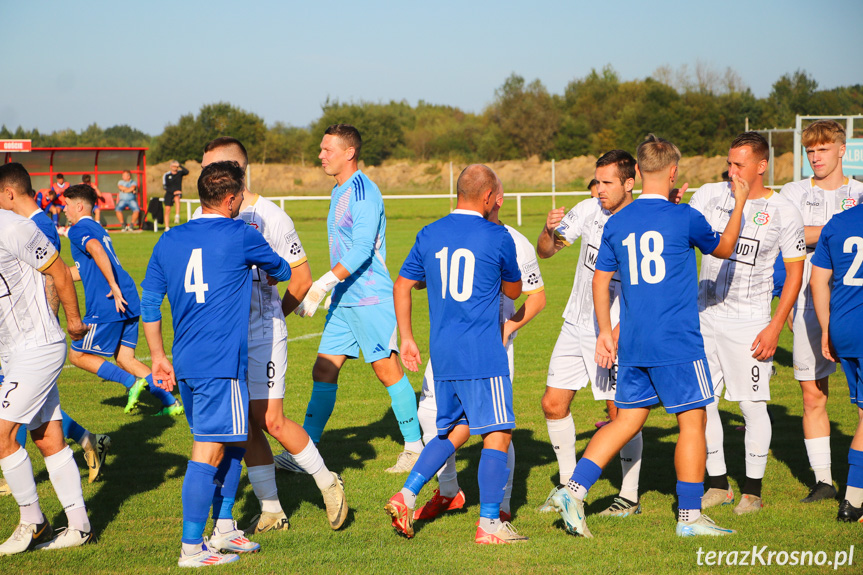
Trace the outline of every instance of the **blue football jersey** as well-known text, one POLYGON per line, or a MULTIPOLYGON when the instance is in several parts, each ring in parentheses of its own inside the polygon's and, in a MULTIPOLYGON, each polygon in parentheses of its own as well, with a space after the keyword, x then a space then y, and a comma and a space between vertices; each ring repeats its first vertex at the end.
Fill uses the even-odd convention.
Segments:
POLYGON ((340 263, 352 274, 334 288, 332 304, 346 306, 371 305, 391 301, 393 284, 386 265, 386 219, 382 197, 378 188, 362 171, 357 171, 348 181, 332 190, 327 226, 331 268, 340 263))
POLYGON ((50 241, 57 251, 57 252, 61 252, 61 242, 59 234, 55 226, 50 217, 40 210, 39 210, 31 214, 30 218, 50 241))
POLYGON ((487 221, 476 212, 457 210, 451 214, 425 227, 417 234, 416 241, 400 271, 400 275, 407 279, 426 282, 430 320, 430 352, 436 380, 455 380, 476 379, 509 375, 508 361, 500 329, 500 299, 501 281, 514 282, 522 280, 514 241, 504 226, 487 221))
POLYGON ((860 336, 863 323, 863 203, 846 211, 833 216, 823 229, 816 249, 812 258, 812 265, 833 270, 830 304, 830 314, 829 331, 831 340, 838 355, 845 358, 863 358, 863 340, 860 336))
POLYGON ((140 299, 135 282, 123 268, 113 248, 110 236, 104 228, 90 217, 86 215, 67 231, 71 246, 71 252, 80 274, 85 293, 86 309, 85 323, 105 323, 135 318, 140 316, 140 299), (127 303, 125 312, 117 313, 114 300, 105 296, 111 292, 107 281, 86 248, 86 243, 94 239, 101 244, 108 256, 115 280, 119 286, 127 303))
POLYGON ((220 378, 245 379, 247 368, 249 312, 251 302, 252 276, 249 272, 254 264, 273 276, 279 269, 288 268, 284 280, 290 277, 290 267, 269 245, 259 232, 242 221, 219 216, 204 215, 181 226, 173 227, 160 238, 153 250, 142 287, 149 292, 168 296, 172 313, 174 336, 172 354, 177 379, 200 378, 220 378))
POLYGON ((686 204, 676 205, 657 195, 642 196, 618 212, 606 223, 595 269, 609 272, 620 271, 622 294, 622 306, 618 352, 619 365, 642 367, 669 365, 692 361, 705 357, 703 341, 700 331, 697 300, 698 293, 696 261, 693 246, 708 254, 718 247, 720 234, 714 231, 701 213, 686 204))

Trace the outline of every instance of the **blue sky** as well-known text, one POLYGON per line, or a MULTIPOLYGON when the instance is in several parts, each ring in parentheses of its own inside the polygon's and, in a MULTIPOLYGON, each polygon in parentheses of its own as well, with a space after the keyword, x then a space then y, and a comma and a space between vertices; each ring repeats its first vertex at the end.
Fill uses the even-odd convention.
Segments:
POLYGON ((50 131, 67 128, 79 130, 96 121, 102 128, 123 123, 153 134, 207 103, 226 101, 262 116, 269 125, 277 121, 303 127, 318 118, 325 99, 378 101, 403 100, 456 106, 477 113, 492 101, 495 91, 513 71, 529 80, 540 79, 551 93, 562 93, 568 83, 610 63, 623 80, 643 78, 664 64, 675 69, 701 61, 718 71, 732 67, 759 98, 767 95, 779 76, 803 68, 824 88, 863 82, 863 54, 859 47, 859 24, 863 23, 863 3, 859 0, 825 0, 817 3, 794 0, 646 1, 589 2, 442 1, 428 3, 368 1, 339 2, 249 1, 56 1, 32 0, 3 3, 5 55, 0 66, 6 83, 0 103, 0 124, 50 131))

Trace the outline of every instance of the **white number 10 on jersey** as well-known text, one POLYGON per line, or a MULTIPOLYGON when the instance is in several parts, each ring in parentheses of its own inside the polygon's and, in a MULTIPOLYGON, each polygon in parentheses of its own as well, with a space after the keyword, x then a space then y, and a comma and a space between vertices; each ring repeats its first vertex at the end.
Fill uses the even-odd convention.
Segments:
POLYGON ((194 248, 192 252, 186 268, 185 275, 184 285, 186 293, 194 293, 196 298, 196 303, 205 303, 205 294, 208 290, 208 284, 203 282, 203 273, 202 252, 202 248, 194 248))
MULTIPOLYGON (((650 284, 660 283, 666 275, 666 268, 662 253, 664 249, 664 238, 658 231, 649 231, 640 236, 639 247, 642 257, 640 269, 643 280, 650 284)), ((628 250, 629 273, 631 285, 637 285, 639 281, 639 272, 637 260, 635 234, 631 232, 621 244, 628 250)))
POLYGON ((465 248, 459 248, 453 252, 451 260, 448 259, 448 247, 445 247, 434 255, 440 262, 442 299, 446 299, 447 288, 453 300, 460 302, 466 301, 471 297, 473 288, 475 265, 475 256, 471 251, 465 248), (458 289, 461 279, 461 290, 458 289))

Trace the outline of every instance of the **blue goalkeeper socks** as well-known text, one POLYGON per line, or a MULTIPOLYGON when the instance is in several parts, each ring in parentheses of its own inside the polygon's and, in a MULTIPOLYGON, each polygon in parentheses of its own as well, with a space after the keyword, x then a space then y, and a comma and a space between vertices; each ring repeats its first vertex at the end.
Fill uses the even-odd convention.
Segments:
POLYGON ((81 440, 87 432, 87 430, 81 426, 64 411, 61 409, 62 422, 62 426, 64 437, 71 439, 79 444, 81 440))
POLYGON ((97 371, 97 376, 105 380, 116 382, 121 384, 128 389, 132 387, 136 380, 135 376, 125 371, 112 363, 108 361, 104 361, 97 371))
POLYGON ((312 394, 308 404, 304 421, 303 427, 315 444, 319 443, 324 429, 333 411, 336 400, 338 385, 336 384, 314 381, 312 394))
POLYGON ((217 471, 216 467, 201 462, 189 461, 182 489, 183 525, 182 544, 199 545, 203 542, 203 535, 216 487, 214 480, 217 471))
POLYGON ((403 376, 397 383, 386 388, 391 398, 391 405, 394 413, 397 419, 400 430, 406 443, 420 441, 421 437, 421 431, 417 414, 417 402, 415 393, 408 380, 407 376, 403 376))

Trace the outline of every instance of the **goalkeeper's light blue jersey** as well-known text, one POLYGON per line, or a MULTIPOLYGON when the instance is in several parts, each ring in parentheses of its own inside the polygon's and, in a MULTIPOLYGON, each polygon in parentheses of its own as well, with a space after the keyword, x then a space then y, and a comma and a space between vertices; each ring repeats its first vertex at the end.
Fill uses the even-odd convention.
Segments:
POLYGON ((333 189, 327 223, 331 268, 340 263, 352 274, 334 288, 332 303, 341 306, 366 306, 391 301, 393 284, 386 266, 386 219, 382 197, 378 187, 361 171, 357 171, 346 183, 333 189))
POLYGON ((508 359, 502 340, 500 325, 500 302, 501 281, 515 282, 521 279, 514 240, 505 227, 485 220, 478 212, 456 209, 453 213, 425 227, 417 234, 416 240, 399 273, 406 279, 426 282, 430 321, 430 355, 434 365, 435 381, 480 379, 509 375, 508 359))
POLYGON ((174 331, 173 362, 177 379, 200 378, 218 378, 245 379, 247 368, 249 315, 252 286, 251 266, 256 265, 280 281, 290 279, 290 266, 268 244, 259 232, 242 221, 207 214, 174 228, 163 234, 154 248, 142 286, 144 290, 163 296, 167 294, 171 307, 174 331))

